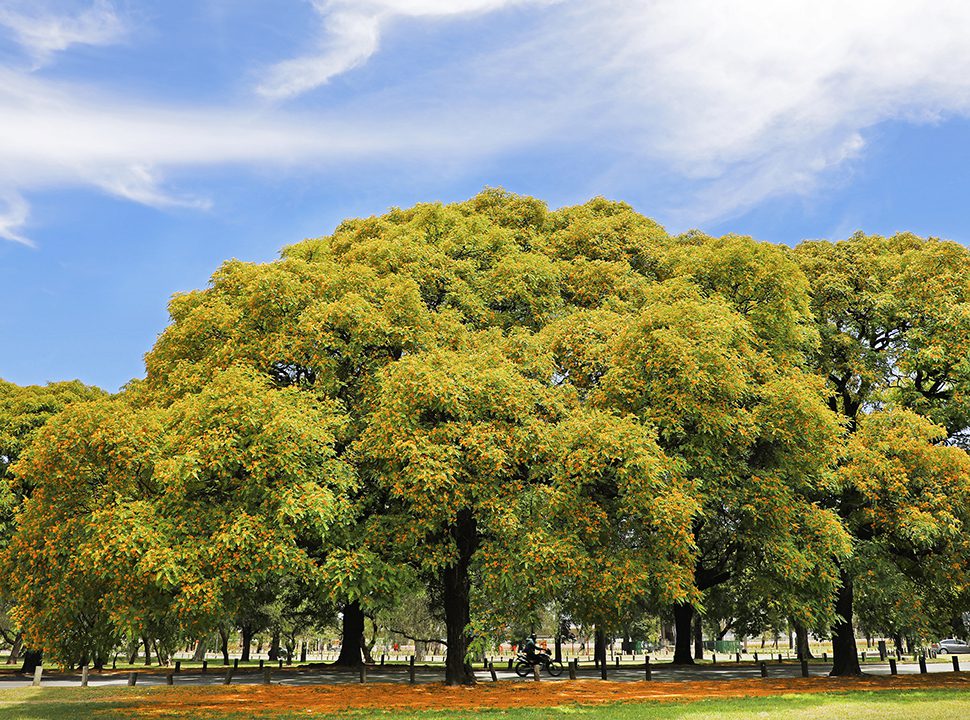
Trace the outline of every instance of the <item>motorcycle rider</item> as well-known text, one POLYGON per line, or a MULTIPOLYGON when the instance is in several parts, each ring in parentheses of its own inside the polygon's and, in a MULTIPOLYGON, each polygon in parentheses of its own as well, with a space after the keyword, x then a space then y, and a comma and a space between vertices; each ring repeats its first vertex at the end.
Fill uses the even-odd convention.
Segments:
POLYGON ((523 651, 528 662, 535 664, 540 663, 542 659, 537 643, 537 637, 535 633, 532 633, 523 645, 523 651))

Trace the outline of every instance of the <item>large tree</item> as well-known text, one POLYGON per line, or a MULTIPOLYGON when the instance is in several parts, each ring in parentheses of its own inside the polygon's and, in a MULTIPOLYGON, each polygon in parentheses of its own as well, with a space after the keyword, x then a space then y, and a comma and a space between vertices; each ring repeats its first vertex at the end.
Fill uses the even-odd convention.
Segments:
MULTIPOLYGON (((812 307, 821 340, 814 365, 829 387, 831 409, 841 415, 850 434, 859 431, 869 413, 884 407, 908 407, 944 427, 943 436, 956 437, 970 425, 970 252, 958 244, 904 234, 888 237, 858 234, 843 242, 806 242, 797 247, 794 254, 812 286, 812 307)), ((878 546, 870 543, 877 534, 868 519, 873 500, 865 491, 864 464, 831 492, 820 499, 841 517, 866 554, 882 549, 885 561, 904 568, 914 552, 927 556, 949 551, 943 535, 929 533, 943 543, 939 547, 923 544, 917 552, 912 545, 884 534, 878 546)), ((833 675, 860 674, 853 623, 854 595, 858 562, 843 562, 836 606, 840 618, 833 629, 834 658, 833 675)), ((922 495, 901 482, 887 485, 880 500, 916 509, 922 495)), ((929 441, 925 432, 914 429, 909 435, 894 431, 888 436, 901 444, 898 448, 883 450, 888 455, 906 456, 929 441)), ((892 424, 871 425, 891 430, 892 424)))

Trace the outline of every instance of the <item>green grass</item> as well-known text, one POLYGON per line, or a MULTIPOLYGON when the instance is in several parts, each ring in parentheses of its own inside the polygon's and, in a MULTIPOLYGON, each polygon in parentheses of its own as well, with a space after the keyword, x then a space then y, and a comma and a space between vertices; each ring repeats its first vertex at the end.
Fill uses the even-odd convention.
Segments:
MULTIPOLYGON (((689 703, 620 704, 604 706, 574 706, 502 710, 389 712, 385 711, 350 711, 338 714, 314 714, 301 710, 268 715, 237 711, 223 714, 167 714, 150 716, 164 718, 205 718, 209 720, 241 720, 252 718, 263 720, 294 720, 298 718, 338 717, 344 720, 591 720, 735 720, 754 718, 796 720, 837 720, 872 717, 884 720, 936 720, 970 716, 970 693, 952 690, 891 691, 776 696, 772 697, 722 700, 705 700, 689 703)), ((118 697, 118 690, 51 688, 0 691, 0 720, 99 720, 143 717, 138 708, 108 697, 118 697)))

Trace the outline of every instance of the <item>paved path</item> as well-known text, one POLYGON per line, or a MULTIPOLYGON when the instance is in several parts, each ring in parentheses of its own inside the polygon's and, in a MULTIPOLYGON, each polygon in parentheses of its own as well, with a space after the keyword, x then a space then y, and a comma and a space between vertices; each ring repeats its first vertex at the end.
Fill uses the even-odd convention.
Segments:
MULTIPOLYGON (((652 663, 651 668, 653 681, 726 680, 760 678, 760 671, 757 665, 727 663, 715 666, 677 667, 664 663, 652 663)), ((354 671, 335 670, 327 668, 272 668, 272 683, 285 685, 359 684, 359 674, 354 671)), ((219 665, 204 674, 194 668, 173 676, 175 685, 201 686, 222 684, 226 670, 219 665)), ((408 667, 389 666, 368 668, 367 683, 408 683, 408 667)), ((100 674, 92 672, 88 678, 91 687, 127 686, 127 673, 110 673, 100 674)), ((608 679, 612 681, 643 681, 644 667, 629 666, 608 668, 608 679)), ((66 674, 51 672, 43 676, 42 685, 48 687, 79 687, 80 673, 66 674)), ((767 663, 768 678, 801 677, 799 664, 790 662, 785 664, 767 663)), ((415 669, 416 683, 442 682, 444 678, 443 667, 419 667, 415 669)), ((262 672, 255 668, 245 668, 234 672, 232 684, 262 684, 262 672)), ((137 685, 166 685, 166 671, 152 670, 138 672, 137 685)), ((17 674, 2 674, 0 678, 0 689, 30 687, 32 678, 17 674)), ((889 663, 869 662, 863 665, 864 672, 875 675, 890 675, 889 663)), ((601 675, 595 667, 580 663, 577 679, 598 679, 601 675)), ((927 663, 929 673, 952 672, 952 663, 927 663)), ((919 664, 906 662, 898 665, 898 674, 919 674, 919 664)), ((531 678, 523 680, 512 671, 495 669, 498 679, 532 682, 531 678)), ((830 669, 829 665, 811 664, 809 668, 811 676, 826 676, 830 669)), ((569 681, 568 671, 564 670, 559 679, 542 674, 542 681, 569 681)), ((489 672, 478 667, 476 671, 480 682, 490 682, 489 672)), ((970 671, 970 657, 963 656, 961 665, 970 671)))

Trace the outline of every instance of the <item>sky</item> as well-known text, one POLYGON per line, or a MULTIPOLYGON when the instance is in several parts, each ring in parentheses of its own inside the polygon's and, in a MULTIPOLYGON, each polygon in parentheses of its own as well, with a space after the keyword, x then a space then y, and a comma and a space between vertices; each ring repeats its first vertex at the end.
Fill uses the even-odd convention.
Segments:
POLYGON ((167 323, 170 296, 201 287, 225 259, 271 262, 287 244, 330 233, 343 218, 373 215, 419 202, 464 200, 488 186, 540 197, 553 209, 601 196, 624 201, 674 232, 697 228, 714 235, 737 233, 788 245, 809 238, 841 239, 858 230, 885 235, 904 230, 970 243, 970 3, 948 1, 704 0, 0 0, 0 378, 23 385, 77 378, 113 391, 144 372, 143 357, 167 323))

